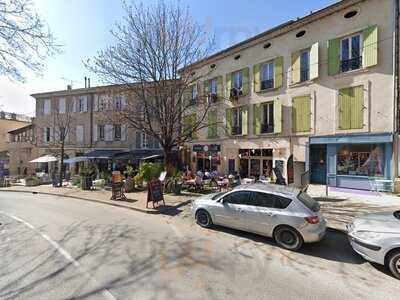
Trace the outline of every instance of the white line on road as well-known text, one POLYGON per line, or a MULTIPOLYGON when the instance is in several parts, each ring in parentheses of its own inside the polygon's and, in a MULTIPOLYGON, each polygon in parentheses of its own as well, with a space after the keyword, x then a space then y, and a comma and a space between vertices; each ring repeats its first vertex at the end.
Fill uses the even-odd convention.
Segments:
MULTIPOLYGON (((26 221, 20 218, 3 211, 0 211, 0 214, 6 215, 7 216, 21 223, 22 223, 33 230, 41 236, 51 244, 63 257, 69 261, 75 266, 81 270, 96 286, 101 286, 99 282, 83 268, 79 262, 75 260, 72 256, 55 241, 50 238, 47 234, 43 233, 34 227, 33 225, 26 221)), ((108 289, 103 289, 102 294, 106 299, 111 300, 116 300, 116 299, 111 293, 108 289)))

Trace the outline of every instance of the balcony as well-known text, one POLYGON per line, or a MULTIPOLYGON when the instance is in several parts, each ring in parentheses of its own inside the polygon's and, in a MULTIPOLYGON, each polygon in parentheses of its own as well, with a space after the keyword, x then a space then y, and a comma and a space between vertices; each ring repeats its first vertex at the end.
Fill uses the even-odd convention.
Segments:
POLYGON ((340 61, 340 66, 341 72, 348 72, 348 71, 360 69, 362 65, 362 56, 361 56, 350 59, 340 61))
POLYGON ((273 124, 262 124, 261 127, 261 133, 272 133, 274 132, 274 128, 273 124))
POLYGON ((300 73, 300 82, 304 82, 309 80, 309 68, 301 68, 300 73))
POLYGON ((272 79, 268 79, 270 80, 265 80, 261 81, 261 90, 265 90, 270 89, 274 87, 274 80, 272 79))
POLYGON ((242 130, 241 126, 233 126, 232 129, 232 135, 240 135, 242 134, 242 130))
POLYGON ((239 97, 243 95, 242 89, 236 88, 232 88, 230 91, 230 100, 239 100, 239 97))

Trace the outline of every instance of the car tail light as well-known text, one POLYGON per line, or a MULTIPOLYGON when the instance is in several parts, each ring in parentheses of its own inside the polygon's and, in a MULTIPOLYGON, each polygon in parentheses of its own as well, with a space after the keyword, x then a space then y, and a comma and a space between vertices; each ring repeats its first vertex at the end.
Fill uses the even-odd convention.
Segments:
POLYGON ((312 216, 310 217, 306 217, 304 218, 307 222, 311 224, 315 224, 319 223, 319 217, 317 216, 312 216))

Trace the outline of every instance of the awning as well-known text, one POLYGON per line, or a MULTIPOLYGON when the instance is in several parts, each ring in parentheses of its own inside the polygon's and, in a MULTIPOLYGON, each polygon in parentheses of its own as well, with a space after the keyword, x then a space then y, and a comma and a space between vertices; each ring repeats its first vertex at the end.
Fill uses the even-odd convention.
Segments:
POLYGON ((89 159, 111 159, 118 153, 120 153, 124 151, 122 150, 116 150, 112 149, 114 150, 94 150, 87 153, 82 156, 85 157, 89 159))
POLYGON ((44 163, 53 162, 58 160, 55 156, 51 155, 45 155, 43 156, 30 161, 32 163, 44 163))
POLYGON ((161 150, 150 150, 136 149, 134 150, 133 150, 122 152, 115 154, 113 158, 116 159, 125 159, 138 160, 142 160, 154 158, 159 158, 163 157, 163 151, 161 150))
POLYGON ((89 160, 89 158, 84 156, 77 156, 75 157, 74 157, 64 160, 64 163, 69 164, 85 161, 89 160))

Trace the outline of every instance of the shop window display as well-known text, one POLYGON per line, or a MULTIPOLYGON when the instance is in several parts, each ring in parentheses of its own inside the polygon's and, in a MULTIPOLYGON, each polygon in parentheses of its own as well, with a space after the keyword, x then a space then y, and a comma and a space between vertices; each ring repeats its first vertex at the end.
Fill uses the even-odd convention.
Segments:
POLYGON ((337 175, 352 175, 359 176, 380 177, 384 176, 384 146, 381 144, 356 144, 352 145, 347 145, 339 146, 337 150, 337 175))

